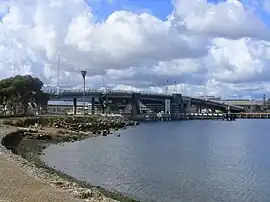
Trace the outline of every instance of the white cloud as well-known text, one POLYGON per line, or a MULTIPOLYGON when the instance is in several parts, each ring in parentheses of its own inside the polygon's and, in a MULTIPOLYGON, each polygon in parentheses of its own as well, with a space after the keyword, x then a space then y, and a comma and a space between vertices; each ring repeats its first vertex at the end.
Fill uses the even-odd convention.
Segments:
POLYGON ((210 51, 217 62, 217 66, 212 76, 221 81, 228 82, 236 82, 251 81, 249 82, 260 80, 264 75, 268 71, 266 65, 266 60, 270 57, 269 50, 269 43, 260 41, 260 42, 249 39, 244 38, 236 41, 234 40, 218 39, 214 40, 215 42, 215 47, 210 51))
POLYGON ((236 39, 244 37, 249 37, 263 39, 269 39, 270 33, 266 26, 256 14, 250 9, 247 10, 245 6, 238 0, 229 0, 215 4, 208 3, 207 0, 174 0, 175 6, 175 10, 174 14, 175 20, 182 19, 186 26, 188 30, 192 31, 199 34, 205 34, 209 36, 218 37, 224 37, 229 38, 236 39))
POLYGON ((269 0, 265 0, 263 5, 264 9, 268 12, 270 12, 270 4, 269 0))
MULTIPOLYGON (((93 15, 91 7, 82 0, 13 0, 0 3, 0 11, 4 16, 0 25, 0 78, 11 76, 14 72, 21 73, 30 73, 41 78, 46 84, 56 84, 57 53, 61 54, 61 67, 60 82, 62 86, 81 85, 81 79, 80 70, 85 68, 88 72, 87 82, 89 87, 99 87, 103 84, 101 75, 105 76, 105 83, 113 88, 126 88, 156 90, 161 91, 167 79, 171 85, 171 90, 175 87, 172 83, 176 82, 178 88, 184 89, 187 94, 201 94, 205 91, 210 94, 220 95, 239 94, 244 90, 237 85, 252 82, 257 86, 262 85, 267 86, 270 74, 268 69, 270 53, 269 44, 269 31, 268 26, 252 8, 255 8, 251 0, 249 5, 244 5, 236 0, 230 0, 216 4, 211 4, 204 0, 174 0, 174 10, 169 18, 164 21, 146 12, 135 13, 126 11, 115 11, 104 21, 100 22, 97 17, 93 15)), ((269 91, 266 87, 262 89, 269 91)), ((93 1, 93 5, 98 3, 93 1)))

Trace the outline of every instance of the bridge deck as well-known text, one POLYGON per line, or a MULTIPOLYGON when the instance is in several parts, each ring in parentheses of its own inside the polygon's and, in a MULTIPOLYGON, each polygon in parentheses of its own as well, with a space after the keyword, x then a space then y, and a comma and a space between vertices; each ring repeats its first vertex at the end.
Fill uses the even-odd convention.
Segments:
MULTIPOLYGON (((121 98, 125 99, 132 98, 132 95, 136 93, 140 95, 139 98, 145 100, 145 101, 150 100, 164 101, 166 99, 174 99, 173 95, 180 95, 181 94, 172 94, 172 95, 155 93, 140 92, 122 91, 108 91, 110 92, 106 92, 106 96, 110 98, 121 98)), ((230 105, 223 102, 221 102, 192 97, 186 96, 182 96, 182 102, 184 103, 199 104, 206 106, 218 108, 225 110, 230 106, 230 110, 235 111, 244 111, 244 108, 242 107, 230 105)), ((72 98, 77 96, 78 100, 82 101, 83 91, 66 91, 60 93, 58 98, 55 99, 58 100, 71 100, 74 99, 72 98)), ((104 94, 104 92, 98 91, 87 91, 85 92, 85 96, 89 101, 89 97, 99 97, 104 94)))

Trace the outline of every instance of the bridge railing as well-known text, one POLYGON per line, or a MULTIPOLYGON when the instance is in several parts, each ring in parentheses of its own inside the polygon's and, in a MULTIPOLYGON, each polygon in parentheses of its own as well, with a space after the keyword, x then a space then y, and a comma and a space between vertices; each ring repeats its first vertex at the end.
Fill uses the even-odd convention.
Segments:
MULTIPOLYGON (((160 92, 145 91, 137 90, 139 91, 129 90, 115 90, 109 89, 105 90, 101 90, 89 88, 85 89, 86 94, 88 92, 93 93, 97 92, 110 93, 130 93, 128 94, 134 93, 138 93, 152 95, 173 95, 171 94, 167 94, 160 92)), ((61 93, 83 93, 83 89, 59 89, 58 92, 61 93)), ((56 91, 55 92, 56 94, 56 91)))
POLYGON ((195 97, 193 98, 203 101, 211 102, 214 103, 226 106, 228 106, 240 109, 244 109, 244 108, 239 106, 233 105, 228 104, 223 101, 218 101, 205 98, 201 98, 195 97))

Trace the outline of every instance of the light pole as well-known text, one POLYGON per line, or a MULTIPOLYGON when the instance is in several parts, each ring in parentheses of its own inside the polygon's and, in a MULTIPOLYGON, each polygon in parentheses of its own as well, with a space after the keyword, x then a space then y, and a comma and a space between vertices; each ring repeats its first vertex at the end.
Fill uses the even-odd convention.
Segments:
POLYGON ((85 113, 85 79, 87 72, 88 71, 82 70, 81 72, 83 79, 84 84, 83 97, 83 116, 85 113))
POLYGON ((177 93, 176 85, 176 81, 174 81, 174 93, 177 93))
POLYGON ((170 81, 166 80, 165 89, 165 94, 168 94, 168 82, 170 81))
POLYGON ((265 111, 266 99, 266 95, 264 93, 263 95, 263 111, 265 111))
POLYGON ((58 53, 57 56, 57 94, 59 94, 60 86, 60 53, 58 53))

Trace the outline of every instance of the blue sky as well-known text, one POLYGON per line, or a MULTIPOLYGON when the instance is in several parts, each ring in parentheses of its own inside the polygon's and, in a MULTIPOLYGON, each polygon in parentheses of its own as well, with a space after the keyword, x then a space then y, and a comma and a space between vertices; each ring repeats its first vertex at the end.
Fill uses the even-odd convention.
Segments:
POLYGON ((119 10, 125 10, 135 12, 141 12, 145 11, 149 12, 158 17, 162 19, 166 19, 167 16, 171 13, 173 8, 171 2, 171 0, 115 0, 115 2, 110 4, 111 3, 107 3, 108 0, 104 0, 100 2, 102 3, 88 3, 90 4, 92 8, 94 13, 98 16, 99 19, 105 19, 113 12, 119 10))
MULTIPOLYGON (((1 50, 0 69, 6 72, 6 61, 10 60, 19 61, 23 73, 31 71, 36 75, 42 77, 49 84, 56 83, 56 79, 50 76, 52 71, 45 66, 43 61, 56 62, 47 56, 59 51, 58 47, 61 47, 61 55, 66 58, 66 70, 73 72, 83 68, 91 72, 91 85, 98 88, 102 85, 101 80, 97 75, 106 73, 106 80, 120 89, 127 89, 131 86, 139 88, 153 86, 162 86, 167 79, 171 81, 178 80, 180 89, 187 86, 190 93, 199 93, 207 86, 210 93, 245 95, 258 95, 265 91, 270 94, 270 79, 268 66, 269 62, 269 33, 254 16, 243 12, 243 16, 247 16, 241 25, 238 20, 230 19, 223 7, 218 6, 211 11, 221 14, 210 23, 205 23, 203 18, 193 22, 187 15, 186 25, 189 29, 184 31, 176 29, 182 21, 181 16, 172 22, 172 27, 165 33, 164 29, 164 23, 150 24, 147 18, 142 18, 134 27, 130 26, 129 21, 122 20, 121 22, 112 20, 110 24, 103 24, 96 26, 90 22, 77 27, 72 20, 76 19, 80 25, 82 18, 75 18, 85 12, 84 3, 87 1, 98 22, 102 22, 115 11, 147 12, 163 20, 172 13, 173 7, 170 0, 81 0, 77 2, 73 0, 63 0, 62 9, 49 8, 50 4, 44 5, 42 0, 17 0, 14 2, 30 2, 18 8, 25 20, 21 21, 16 18, 11 18, 5 22, 5 26, 0 26, 1 31, 6 39, 0 41, 1 50), (26 69, 22 65, 27 63, 30 59, 39 65, 34 65, 26 69), (39 17, 35 25, 29 26, 35 14, 39 17), (17 33, 12 30, 14 26, 23 28, 17 33), (221 19, 229 23, 228 27, 223 25, 221 19), (124 31, 119 30, 116 26, 124 26, 124 31), (45 9, 35 9, 45 5, 45 9), (129 69, 135 65, 139 68, 129 69), (26 51, 22 51, 22 43, 26 51), (57 23, 64 21, 61 26, 57 23), (29 40, 29 36, 33 37, 33 40, 29 40), (52 26, 54 30, 47 29, 52 26), (24 29, 26 25, 30 29, 24 29), (50 30, 41 32, 38 30, 50 30), (59 44, 55 45, 55 39, 59 44), (142 43, 135 41, 140 39, 142 43), (33 8, 33 12, 28 11, 33 8), (151 30, 146 32, 146 28, 151 30), (188 39, 191 43, 186 43, 188 39), (105 54, 100 53, 104 50, 105 54)), ((270 17, 257 6, 256 10, 270 26, 270 17)), ((265 0, 243 0, 245 7, 250 7, 252 2, 261 2, 265 0)), ((72 85, 81 85, 81 77, 79 73, 77 78, 72 79, 72 85)), ((5 0, 0 0, 0 14, 6 12, 5 6, 1 5, 5 0)), ((212 3, 223 2, 227 0, 208 0, 212 3)), ((6 75, 12 75, 12 67, 8 65, 9 71, 6 75)), ((129 17, 124 13, 120 16, 124 19, 129 17)), ((65 76, 63 76, 63 83, 68 83, 65 76)), ((187 4, 198 0, 186 0, 187 4)), ((228 9, 237 10, 237 8, 228 7, 228 9)), ((201 8, 195 8, 199 13, 201 8)), ((210 11, 205 9, 205 13, 210 11)))
MULTIPOLYGON (((117 10, 126 10, 135 12, 139 12, 146 11, 161 19, 165 20, 168 15, 172 12, 173 8, 172 4, 172 0, 116 0, 112 3, 108 3, 109 0, 99 0, 99 4, 94 0, 95 3, 93 3, 93 0, 85 0, 88 1, 92 8, 94 13, 101 19, 105 19, 113 12, 117 10)), ((209 0, 207 1, 213 3, 217 3, 223 1, 225 0, 223 0, 209 0)))
MULTIPOLYGON (((115 11, 120 10, 126 10, 134 12, 149 12, 155 16, 163 20, 165 20, 168 15, 172 12, 173 7, 171 1, 172 0, 116 0, 112 3, 108 3, 109 0, 99 0, 94 3, 92 2, 96 0, 85 0, 88 1, 99 20, 105 20, 109 15, 115 11)), ((263 10, 258 10, 260 17, 270 25, 270 18, 269 14, 261 11, 263 10)), ((208 2, 213 3, 223 2, 227 0, 208 0, 208 2)), ((250 3, 250 0, 241 0, 242 3, 246 4, 250 3)))
MULTIPOLYGON (((135 12, 148 12, 159 18, 163 20, 165 20, 168 15, 172 12, 173 7, 171 1, 173 0, 113 0, 113 3, 107 3, 111 0, 86 0, 84 1, 88 2, 91 7, 98 18, 98 20, 105 20, 109 15, 115 11, 120 10, 125 10, 135 12)), ((261 18, 265 20, 270 26, 270 18, 269 14, 265 13, 266 12, 259 11, 261 18)), ((227 0, 208 0, 208 2, 214 3, 223 2, 227 0)), ((242 3, 246 4, 250 2, 250 0, 241 0, 242 3)), ((3 14, 4 13, 0 13, 0 20, 3 14)), ((5 0, 0 0, 0 2, 3 1, 5 0)))

